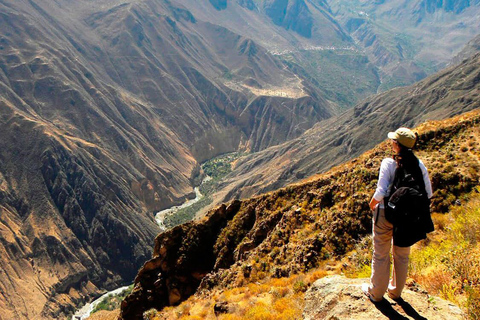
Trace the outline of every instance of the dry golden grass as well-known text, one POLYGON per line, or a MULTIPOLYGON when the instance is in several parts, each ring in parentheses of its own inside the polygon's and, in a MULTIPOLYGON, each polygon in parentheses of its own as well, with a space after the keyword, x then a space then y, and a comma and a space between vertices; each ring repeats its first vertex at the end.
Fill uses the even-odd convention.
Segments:
POLYGON ((149 311, 146 318, 150 320, 173 319, 191 320, 196 319, 243 320, 247 319, 266 320, 295 320, 301 318, 303 307, 304 294, 306 290, 314 281, 327 275, 327 272, 322 269, 317 269, 305 274, 301 274, 283 278, 269 278, 259 282, 249 284, 243 287, 238 287, 225 290, 215 290, 210 292, 205 295, 197 294, 181 304, 177 307, 170 307, 158 312, 153 310, 149 311), (222 303, 228 306, 228 312, 215 314, 214 307, 217 303, 222 303))
POLYGON ((120 313, 119 310, 115 310, 111 311, 102 310, 92 314, 89 318, 88 316, 88 320, 116 320, 118 317, 120 313))

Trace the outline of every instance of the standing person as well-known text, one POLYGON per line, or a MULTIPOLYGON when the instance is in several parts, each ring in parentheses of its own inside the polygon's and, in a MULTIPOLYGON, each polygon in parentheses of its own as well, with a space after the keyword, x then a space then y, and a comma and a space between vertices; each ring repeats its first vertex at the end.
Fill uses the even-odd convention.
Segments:
MULTIPOLYGON (((394 242, 392 250, 393 260, 393 265, 392 276, 390 280, 390 250, 392 246, 393 233, 394 227, 385 217, 385 211, 384 198, 389 196, 395 176, 396 168, 401 167, 411 172, 420 168, 428 199, 432 197, 432 189, 427 170, 423 163, 414 154, 412 150, 416 143, 416 134, 408 128, 400 128, 393 132, 388 133, 394 153, 394 158, 386 158, 382 161, 379 173, 377 188, 370 202, 370 207, 374 213, 373 222, 373 243, 374 247, 371 270, 372 269, 370 284, 366 283, 362 285, 362 290, 372 302, 378 302, 382 300, 384 295, 387 291, 390 298, 395 299, 399 299, 405 284, 407 276, 410 247, 398 246, 394 242)), ((433 225, 429 216, 426 223, 425 232, 429 232, 433 231, 433 225)))

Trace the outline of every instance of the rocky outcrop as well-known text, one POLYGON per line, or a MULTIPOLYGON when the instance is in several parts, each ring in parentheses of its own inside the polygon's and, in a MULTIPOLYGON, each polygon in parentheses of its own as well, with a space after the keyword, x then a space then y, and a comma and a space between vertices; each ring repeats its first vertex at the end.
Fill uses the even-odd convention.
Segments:
POLYGON ((305 296, 305 308, 303 314, 304 320, 341 319, 357 320, 406 319, 427 319, 450 320, 459 320, 464 319, 464 315, 460 308, 452 303, 431 295, 412 284, 403 291, 401 300, 394 301, 388 298, 376 304, 371 303, 361 290, 361 283, 369 283, 369 279, 349 279, 338 275, 326 277, 318 280, 310 287, 305 296))

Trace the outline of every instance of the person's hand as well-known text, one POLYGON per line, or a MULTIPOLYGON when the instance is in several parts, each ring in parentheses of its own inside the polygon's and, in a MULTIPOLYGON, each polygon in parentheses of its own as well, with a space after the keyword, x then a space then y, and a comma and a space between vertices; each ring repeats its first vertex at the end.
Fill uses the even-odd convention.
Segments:
POLYGON ((374 198, 372 198, 369 204, 370 207, 372 211, 374 211, 377 205, 380 201, 379 201, 374 198))

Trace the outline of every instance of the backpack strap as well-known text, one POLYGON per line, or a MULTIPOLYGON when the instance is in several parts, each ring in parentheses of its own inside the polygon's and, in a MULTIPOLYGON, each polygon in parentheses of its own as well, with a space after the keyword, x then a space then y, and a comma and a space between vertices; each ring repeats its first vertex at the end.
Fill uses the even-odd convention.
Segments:
POLYGON ((397 189, 400 178, 400 174, 405 175, 403 171, 404 169, 400 167, 397 164, 397 168, 395 169, 394 178, 392 182, 392 184, 389 189, 389 198, 395 190, 396 189, 397 189))
POLYGON ((422 194, 427 198, 428 198, 426 190, 425 181, 424 183, 423 174, 420 166, 420 162, 418 159, 418 165, 417 165, 412 173, 413 174, 415 179, 418 183, 419 189, 418 191, 422 194))

